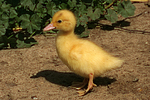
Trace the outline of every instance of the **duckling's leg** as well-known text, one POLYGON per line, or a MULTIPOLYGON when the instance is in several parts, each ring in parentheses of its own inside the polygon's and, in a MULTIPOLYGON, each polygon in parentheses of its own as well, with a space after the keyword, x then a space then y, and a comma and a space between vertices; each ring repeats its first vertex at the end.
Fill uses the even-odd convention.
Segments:
POLYGON ((97 86, 97 85, 93 83, 94 76, 91 72, 89 75, 89 78, 88 87, 84 92, 83 90, 77 91, 79 94, 79 96, 83 96, 84 95, 94 87, 92 86, 97 86))
POLYGON ((88 78, 84 78, 83 82, 73 82, 71 86, 70 87, 74 88, 78 90, 79 90, 86 86, 88 82, 88 78))

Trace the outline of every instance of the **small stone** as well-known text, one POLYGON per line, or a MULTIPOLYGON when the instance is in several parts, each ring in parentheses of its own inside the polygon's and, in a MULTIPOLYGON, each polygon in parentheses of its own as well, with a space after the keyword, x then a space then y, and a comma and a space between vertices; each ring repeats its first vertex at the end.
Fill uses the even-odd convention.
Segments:
POLYGON ((143 90, 140 88, 138 88, 137 91, 140 92, 143 90))
POLYGON ((31 99, 37 100, 38 99, 37 96, 31 96, 31 99))
POLYGON ((132 81, 134 82, 138 82, 139 80, 140 79, 136 78, 132 81))
POLYGON ((150 44, 147 42, 145 42, 145 44, 150 44))

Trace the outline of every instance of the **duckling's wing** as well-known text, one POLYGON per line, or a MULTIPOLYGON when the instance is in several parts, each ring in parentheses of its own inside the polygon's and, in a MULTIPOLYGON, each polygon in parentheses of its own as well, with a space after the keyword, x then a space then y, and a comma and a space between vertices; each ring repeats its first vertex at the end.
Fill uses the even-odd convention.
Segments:
POLYGON ((76 60, 88 60, 86 61, 91 60, 93 59, 94 61, 94 58, 98 57, 99 61, 102 56, 103 59, 104 56, 102 55, 107 55, 107 53, 101 48, 95 44, 89 41, 83 40, 82 41, 76 44, 74 44, 70 50, 69 56, 73 59, 76 60))
POLYGON ((85 42, 79 44, 79 42, 76 46, 75 44, 70 51, 69 56, 70 56, 68 61, 71 68, 70 69, 79 73, 79 75, 84 76, 86 76, 81 74, 83 74, 94 73, 96 77, 100 75, 106 71, 116 68, 120 66, 121 66, 121 65, 123 61, 117 58, 112 56, 108 53, 106 52, 101 48, 95 44, 89 41, 85 41, 85 42))

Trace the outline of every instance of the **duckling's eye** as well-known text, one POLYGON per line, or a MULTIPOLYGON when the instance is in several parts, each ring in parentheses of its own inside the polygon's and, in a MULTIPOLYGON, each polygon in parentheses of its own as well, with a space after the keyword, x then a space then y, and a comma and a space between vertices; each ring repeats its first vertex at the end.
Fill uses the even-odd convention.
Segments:
POLYGON ((60 23, 63 21, 61 20, 56 21, 59 23, 60 23))

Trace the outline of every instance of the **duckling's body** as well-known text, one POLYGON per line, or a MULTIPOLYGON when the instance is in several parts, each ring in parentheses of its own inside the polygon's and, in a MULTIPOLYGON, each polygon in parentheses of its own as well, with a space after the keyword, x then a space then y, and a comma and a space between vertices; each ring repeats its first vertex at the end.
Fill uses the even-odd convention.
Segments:
POLYGON ((57 36, 56 41, 56 47, 58 55, 63 62, 67 65, 70 70, 81 76, 85 78, 85 79, 79 88, 76 89, 80 89, 86 85, 88 81, 88 87, 86 91, 82 91, 78 93, 81 95, 83 95, 85 94, 95 86, 96 86, 93 82, 94 77, 97 77, 107 71, 115 68, 120 67, 123 61, 111 55, 103 50, 103 49, 92 42, 90 41, 78 38, 74 33, 74 29, 76 24, 76 20, 75 17, 72 12, 71 12, 67 10, 60 10, 54 15, 52 21, 44 30, 45 31, 55 28, 59 30, 60 30, 57 36))
POLYGON ((56 40, 56 46, 58 54, 60 58, 68 67, 71 70, 77 74, 83 77, 88 78, 90 73, 93 73, 95 78, 99 76, 108 70, 110 70, 120 66, 122 62, 121 60, 112 56, 106 52, 101 48, 92 42, 87 40, 80 39, 75 36, 74 33, 67 35, 65 35, 58 33, 56 40))

